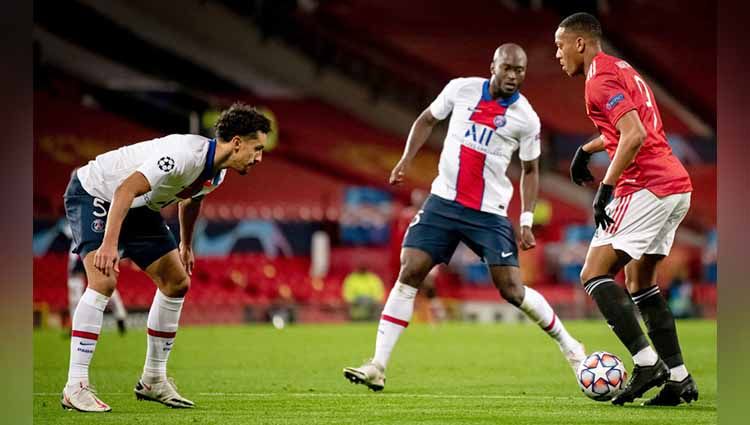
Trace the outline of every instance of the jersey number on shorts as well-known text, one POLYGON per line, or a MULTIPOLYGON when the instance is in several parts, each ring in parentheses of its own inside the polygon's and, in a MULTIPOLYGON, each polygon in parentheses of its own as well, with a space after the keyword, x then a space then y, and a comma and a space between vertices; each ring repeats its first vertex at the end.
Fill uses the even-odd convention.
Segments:
POLYGON ((107 214, 107 210, 105 206, 104 205, 105 201, 102 199, 98 198, 94 198, 93 201, 93 205, 94 209, 93 214, 96 217, 105 217, 107 214), (99 209, 100 211, 97 210, 99 209))
POLYGON ((652 109, 653 119, 653 128, 656 129, 657 127, 657 117, 656 112, 653 108, 653 104, 651 100, 650 93, 648 87, 641 77, 637 75, 634 75, 634 79, 639 90, 646 98, 646 106, 652 109))
POLYGON ((414 217, 410 223, 408 227, 411 227, 419 223, 420 220, 422 215, 424 212, 424 210, 420 210, 414 217))

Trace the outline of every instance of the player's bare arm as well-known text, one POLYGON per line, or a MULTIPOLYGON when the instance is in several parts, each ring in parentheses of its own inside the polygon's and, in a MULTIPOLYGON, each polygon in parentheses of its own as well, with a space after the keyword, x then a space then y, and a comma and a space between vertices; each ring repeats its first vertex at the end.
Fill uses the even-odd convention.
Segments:
POLYGON ((587 153, 592 154, 603 151, 605 150, 605 146, 603 136, 600 136, 595 138, 583 145, 582 145, 581 149, 587 153))
POLYGON ((620 133, 620 138, 615 154, 604 178, 603 183, 608 185, 615 186, 618 180, 624 171, 634 160, 647 135, 647 133, 639 116, 637 110, 631 110, 623 115, 616 123, 616 127, 620 133))
POLYGON ((428 107, 422 112, 412 125, 402 157, 392 171, 389 180, 390 185, 396 185, 402 183, 406 172, 411 162, 421 148, 426 142, 435 126, 440 121, 433 116, 428 107))
POLYGON ((144 175, 140 172, 136 171, 123 181, 115 191, 109 211, 102 244, 95 253, 94 262, 95 267, 106 276, 109 276, 112 271, 119 272, 118 259, 119 261, 118 245, 119 237, 122 224, 135 198, 148 192, 151 190, 150 184, 144 175))
POLYGON ((192 248, 192 244, 195 224, 199 215, 203 196, 187 199, 178 203, 178 216, 180 227, 180 234, 179 255, 182 262, 188 275, 192 275, 192 270, 195 264, 194 255, 192 248))
POLYGON ((530 161, 522 161, 522 171, 520 183, 521 195, 521 208, 522 212, 521 219, 520 231, 521 249, 526 250, 536 247, 535 239, 533 235, 532 228, 533 213, 538 194, 539 178, 539 160, 535 159, 530 161), (524 220, 524 217, 528 217, 529 219, 524 220))
POLYGON ((593 205, 595 222, 597 227, 605 228, 610 224, 614 223, 614 220, 606 213, 605 209, 611 200, 617 182, 624 171, 634 160, 647 135, 646 131, 636 110, 631 110, 623 115, 616 124, 616 127, 620 133, 620 138, 615 154, 604 178, 596 194, 593 205))

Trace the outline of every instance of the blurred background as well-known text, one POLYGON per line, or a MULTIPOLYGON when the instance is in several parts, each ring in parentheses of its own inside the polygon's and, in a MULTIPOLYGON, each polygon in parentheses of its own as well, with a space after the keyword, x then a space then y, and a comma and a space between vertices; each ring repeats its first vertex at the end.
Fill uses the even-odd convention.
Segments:
MULTIPOLYGON (((590 206, 594 191, 571 184, 566 173, 575 148, 597 134, 584 112, 583 78, 569 79, 556 63, 553 33, 562 17, 581 10, 600 17, 606 37, 605 51, 628 60, 646 78, 658 101, 670 144, 691 175, 695 189, 691 210, 678 232, 673 251, 658 273, 676 317, 716 317, 716 75, 714 38, 715 10, 695 1, 628 1, 464 0, 460 2, 348 0, 110 0, 59 0, 34 3, 34 325, 68 326, 68 248, 62 196, 72 170, 106 150, 172 133, 199 133, 210 137, 217 113, 237 100, 258 106, 275 123, 264 161, 245 177, 230 172, 223 186, 205 199, 194 242, 197 263, 181 322, 192 324, 272 322, 279 327, 290 324, 374 319, 398 274, 401 239, 436 175, 445 122, 418 156, 403 187, 388 186, 388 174, 400 156, 411 123, 452 77, 487 76, 493 51, 500 43, 515 42, 524 47, 530 60, 523 90, 542 120, 541 188, 535 215, 536 249, 520 253, 523 280, 544 294, 563 319, 598 315, 577 281, 593 230, 590 206)), ((465 320, 482 322, 523 320, 516 310, 500 298, 478 258, 462 245, 448 265, 435 268, 416 308, 415 321, 465 320)), ((143 325, 155 288, 134 264, 124 260, 118 285, 132 327, 143 325)), ((609 161, 603 152, 592 159, 595 175, 602 177, 609 161)), ((520 201, 517 190, 508 215, 517 227, 520 201)), ((175 208, 162 211, 178 238, 175 208)), ((517 157, 509 171, 515 185, 520 170, 517 157)))

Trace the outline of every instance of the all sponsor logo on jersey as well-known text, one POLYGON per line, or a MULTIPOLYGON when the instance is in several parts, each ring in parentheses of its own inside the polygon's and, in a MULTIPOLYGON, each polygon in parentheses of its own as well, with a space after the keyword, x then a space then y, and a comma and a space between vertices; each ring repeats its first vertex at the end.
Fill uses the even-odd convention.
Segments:
POLYGON ((464 135, 465 138, 471 138, 472 141, 481 145, 488 146, 493 133, 493 130, 485 126, 478 126, 475 124, 473 124, 469 127, 468 127, 464 135))
POLYGON ((104 232, 105 228, 105 221, 102 219, 98 218, 93 220, 92 225, 92 230, 97 233, 101 233, 104 232))
POLYGON ((506 125, 507 121, 506 117, 502 115, 498 115, 494 117, 493 122, 496 127, 502 127, 506 125))

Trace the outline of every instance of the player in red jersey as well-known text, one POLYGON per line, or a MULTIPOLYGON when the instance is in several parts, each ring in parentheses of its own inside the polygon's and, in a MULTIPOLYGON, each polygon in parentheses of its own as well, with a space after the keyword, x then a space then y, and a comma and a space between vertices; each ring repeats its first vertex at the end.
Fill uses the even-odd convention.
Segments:
POLYGON ((689 402, 698 398, 697 386, 683 363, 673 317, 655 282, 657 264, 670 252, 676 229, 689 209, 692 186, 688 174, 668 145, 658 107, 652 92, 641 76, 624 60, 606 54, 601 50, 602 27, 593 15, 578 12, 564 19, 555 32, 556 56, 568 76, 586 75, 585 96, 587 114, 602 135, 578 148, 571 165, 571 178, 579 186, 594 180, 587 167, 591 154, 605 150, 612 161, 595 196, 593 206, 596 230, 580 277, 588 294, 593 298, 612 329, 634 357, 634 370, 624 390, 612 402, 621 405, 643 395, 649 389, 667 382, 658 395, 644 403, 648 405, 678 405, 683 400, 689 402), (612 278, 624 267, 630 297, 612 278), (645 322, 655 352, 639 325, 635 308, 636 304, 645 322))

